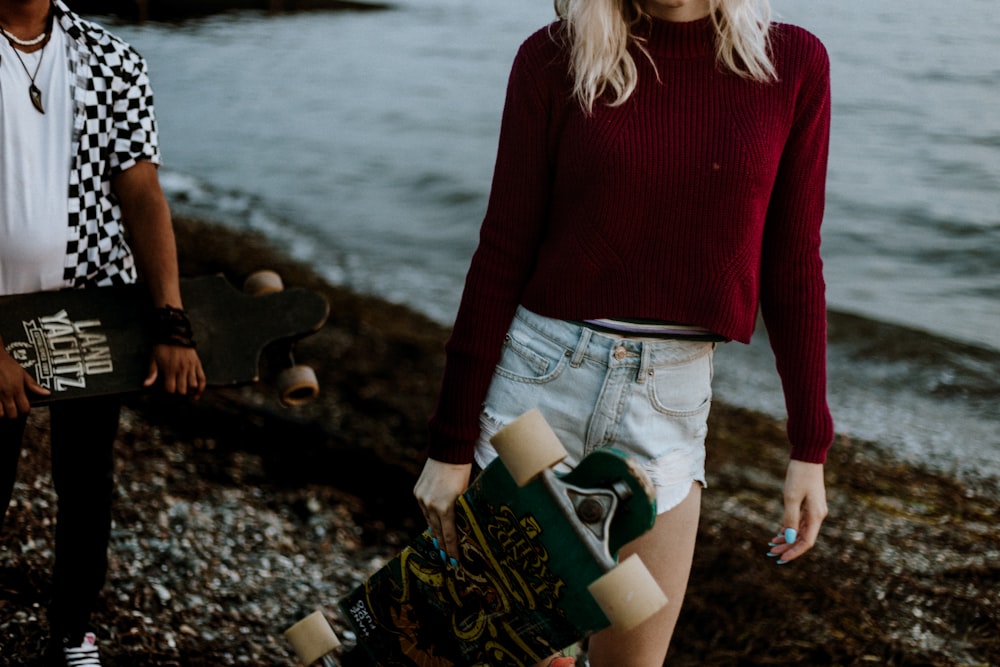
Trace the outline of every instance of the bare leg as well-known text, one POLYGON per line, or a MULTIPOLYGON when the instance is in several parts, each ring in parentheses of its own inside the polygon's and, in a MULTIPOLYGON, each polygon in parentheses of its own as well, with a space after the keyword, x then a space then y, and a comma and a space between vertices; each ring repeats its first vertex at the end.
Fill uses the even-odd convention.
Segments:
POLYGON ((662 667, 681 608, 692 564, 700 512, 701 486, 694 482, 691 491, 684 501, 676 507, 658 516, 652 530, 623 548, 620 554, 620 560, 636 552, 659 583, 669 600, 668 605, 649 620, 627 632, 622 632, 609 628, 590 637, 588 657, 592 667, 662 667))

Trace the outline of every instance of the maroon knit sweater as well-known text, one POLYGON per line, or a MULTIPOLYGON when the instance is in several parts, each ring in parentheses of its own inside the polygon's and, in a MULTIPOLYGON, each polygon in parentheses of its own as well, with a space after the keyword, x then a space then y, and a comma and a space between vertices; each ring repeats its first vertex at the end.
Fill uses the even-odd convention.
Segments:
POLYGON ((430 456, 442 462, 469 463, 479 431, 479 415, 506 332, 518 303, 541 315, 558 319, 647 318, 695 324, 737 341, 749 342, 761 308, 786 398, 792 458, 823 463, 834 433, 826 398, 826 313, 820 249, 829 133, 829 61, 824 47, 812 34, 791 25, 773 25, 772 54, 781 80, 771 85, 750 81, 721 70, 714 56, 714 30, 709 19, 688 23, 653 20, 648 27, 648 50, 655 64, 633 47, 639 86, 625 104, 615 108, 599 102, 589 117, 571 96, 565 53, 557 39, 560 23, 536 32, 518 50, 509 81, 491 195, 454 328, 447 345, 447 363, 437 410, 430 422, 430 456))

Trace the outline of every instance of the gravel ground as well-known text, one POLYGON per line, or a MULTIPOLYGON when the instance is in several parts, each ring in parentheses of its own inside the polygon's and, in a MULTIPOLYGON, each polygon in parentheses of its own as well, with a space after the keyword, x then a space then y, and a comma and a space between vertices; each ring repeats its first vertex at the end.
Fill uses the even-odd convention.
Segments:
MULTIPOLYGON (((324 393, 316 404, 291 410, 278 407, 268 386, 212 391, 196 404, 147 395, 128 398, 117 448, 117 492, 109 583, 96 617, 106 666, 295 665, 280 631, 320 605, 349 642, 351 637, 335 612, 335 601, 389 558, 422 527, 410 492, 420 464, 423 432, 441 370, 441 348, 446 332, 407 310, 323 285, 307 270, 272 252, 260 239, 238 235, 192 220, 178 220, 178 237, 185 274, 225 272, 236 281, 261 265, 277 269, 289 283, 324 290, 333 304, 333 317, 323 331, 299 346, 299 357, 316 365, 324 393)), ((941 475, 900 465, 874 444, 837 440, 827 467, 830 513, 817 548, 806 558, 779 569, 762 554, 781 514, 780 487, 787 454, 781 424, 759 415, 717 404, 710 423, 709 480, 691 584, 667 664, 674 666, 827 665, 987 666, 1000 664, 1000 485, 993 479, 970 486, 941 475)), ((47 411, 33 412, 14 500, 0 542, 0 665, 32 666, 45 640, 55 501, 48 472, 47 411)))
MULTIPOLYGON (((361 501, 330 488, 310 485, 295 489, 278 489, 263 482, 259 456, 231 451, 212 481, 200 476, 201 461, 214 454, 211 440, 177 442, 127 409, 118 450, 116 502, 109 581, 97 624, 111 665, 294 665, 280 631, 317 607, 330 604, 382 564, 396 549, 396 537, 384 535, 379 546, 365 546, 351 512, 361 501), (217 481, 219 472, 229 476, 228 484, 217 481)), ((48 447, 40 437, 25 454, 0 553, 0 633, 3 657, 0 664, 28 664, 46 636, 44 614, 53 549, 51 522, 56 502, 47 468, 48 447)), ((44 435, 48 423, 42 410, 31 421, 38 435, 44 435)))

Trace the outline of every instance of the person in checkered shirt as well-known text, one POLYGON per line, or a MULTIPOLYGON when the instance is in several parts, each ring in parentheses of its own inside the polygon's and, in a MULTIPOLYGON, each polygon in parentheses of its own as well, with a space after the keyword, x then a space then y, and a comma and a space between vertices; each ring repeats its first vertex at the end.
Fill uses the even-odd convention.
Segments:
MULTIPOLYGON (((159 147, 146 62, 129 46, 99 26, 78 17, 60 0, 0 0, 0 295, 143 282, 148 288, 160 327, 146 384, 160 383, 167 392, 199 397, 206 381, 181 303, 175 242, 169 208, 158 179, 159 147)), ((112 447, 117 434, 120 407, 117 399, 99 398, 55 403, 50 409, 53 481, 59 497, 52 603, 48 617, 53 636, 50 654, 58 664, 100 665, 89 617, 105 583, 111 519, 112 447)), ((5 513, 11 497, 31 395, 47 393, 6 353, 0 342, 0 513, 5 513)))

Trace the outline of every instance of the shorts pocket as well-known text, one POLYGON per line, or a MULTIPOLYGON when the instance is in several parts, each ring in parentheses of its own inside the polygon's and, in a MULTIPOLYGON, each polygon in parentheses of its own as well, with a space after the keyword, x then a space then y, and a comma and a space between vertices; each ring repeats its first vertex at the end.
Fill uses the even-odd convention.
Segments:
POLYGON ((533 383, 544 383, 553 380, 559 376, 567 365, 569 352, 552 341, 526 328, 513 327, 505 338, 501 357, 496 368, 496 374, 514 381, 533 383))
POLYGON ((712 398, 713 353, 709 351, 703 355, 677 364, 654 367, 652 375, 648 380, 649 400, 654 409, 662 413, 673 416, 696 415, 709 410, 712 398))

